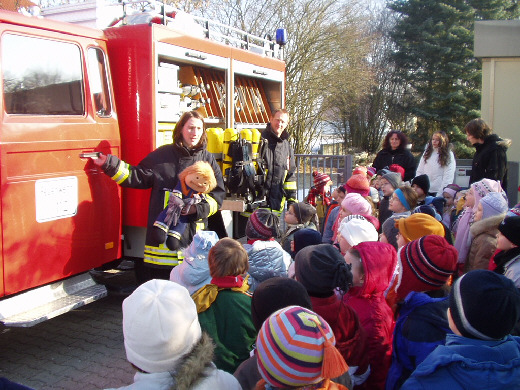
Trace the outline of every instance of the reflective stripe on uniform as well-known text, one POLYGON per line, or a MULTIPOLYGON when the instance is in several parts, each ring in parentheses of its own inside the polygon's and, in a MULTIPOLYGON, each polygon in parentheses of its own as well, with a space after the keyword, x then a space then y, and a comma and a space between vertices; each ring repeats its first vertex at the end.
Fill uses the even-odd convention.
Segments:
POLYGON ((287 190, 296 190, 297 188, 297 186, 296 181, 288 181, 283 184, 283 188, 287 190))
POLYGON ((111 178, 118 184, 120 184, 125 181, 128 177, 130 173, 129 164, 125 163, 124 161, 120 161, 116 174, 114 174, 111 178))
POLYGON ((144 254, 144 262, 158 265, 175 266, 181 263, 183 259, 182 251, 172 251, 167 248, 165 244, 160 244, 159 247, 145 245, 144 254))
POLYGON ((215 199, 208 195, 206 195, 205 198, 210 207, 209 215, 207 216, 210 216, 216 213, 218 210, 219 209, 217 201, 215 199))

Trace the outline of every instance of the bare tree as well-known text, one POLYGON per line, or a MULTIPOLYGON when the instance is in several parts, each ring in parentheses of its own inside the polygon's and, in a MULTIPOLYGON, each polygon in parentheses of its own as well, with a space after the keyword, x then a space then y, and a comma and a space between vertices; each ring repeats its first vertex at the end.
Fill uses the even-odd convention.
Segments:
POLYGON ((290 128, 296 153, 308 153, 314 140, 318 139, 322 131, 324 114, 329 109, 325 102, 338 93, 338 86, 348 81, 352 83, 360 80, 352 73, 362 61, 358 59, 367 53, 363 51, 363 35, 361 26, 365 24, 356 1, 318 0, 283 0, 279 1, 267 0, 228 0, 219 2, 210 1, 206 9, 200 11, 206 16, 238 27, 253 34, 262 36, 273 35, 277 28, 287 28, 288 43, 285 49, 286 73, 286 105, 292 115, 290 128))

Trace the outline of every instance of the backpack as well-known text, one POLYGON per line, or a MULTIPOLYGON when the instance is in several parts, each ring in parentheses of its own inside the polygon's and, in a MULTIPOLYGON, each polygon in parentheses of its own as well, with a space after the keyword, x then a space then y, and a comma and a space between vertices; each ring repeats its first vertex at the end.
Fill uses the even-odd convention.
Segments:
MULTIPOLYGON (((253 162, 252 143, 242 138, 231 142, 228 151, 228 155, 232 160, 232 164, 231 168, 227 168, 225 173, 226 181, 226 186, 229 192, 245 198, 247 204, 262 200, 265 196, 265 190, 263 186, 265 181, 265 163, 261 157, 255 158, 258 168, 256 168, 253 162)), ((262 156, 261 152, 266 142, 260 143, 258 156, 262 156)))

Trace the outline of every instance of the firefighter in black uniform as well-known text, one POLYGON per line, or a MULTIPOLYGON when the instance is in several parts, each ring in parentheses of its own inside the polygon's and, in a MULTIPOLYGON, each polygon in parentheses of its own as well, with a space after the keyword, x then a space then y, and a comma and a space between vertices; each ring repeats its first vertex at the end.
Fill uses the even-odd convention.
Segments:
POLYGON ((139 284, 154 278, 163 279, 168 279, 172 268, 182 262, 182 251, 170 251, 165 244, 156 244, 151 236, 151 227, 161 212, 168 204, 169 193, 175 188, 178 181, 178 174, 197 161, 206 161, 212 165, 217 181, 217 187, 210 193, 205 196, 202 202, 192 205, 188 213, 190 221, 189 226, 190 232, 189 237, 193 237, 196 231, 207 228, 207 218, 219 210, 225 195, 224 184, 221 171, 212 154, 206 150, 207 138, 203 122, 203 118, 197 111, 191 111, 183 114, 174 130, 174 144, 164 145, 148 154, 137 166, 132 166, 112 155, 102 155, 92 161, 121 186, 139 189, 151 189, 144 254, 143 265, 136 264, 136 276, 139 284))
POLYGON ((269 208, 280 217, 285 207, 285 201, 289 205, 297 201, 296 186, 295 165, 294 152, 288 140, 289 134, 286 129, 289 121, 289 115, 286 109, 277 109, 273 114, 270 121, 262 133, 262 138, 267 139, 267 147, 263 148, 262 158, 266 167, 266 179, 265 183, 267 208, 269 208))

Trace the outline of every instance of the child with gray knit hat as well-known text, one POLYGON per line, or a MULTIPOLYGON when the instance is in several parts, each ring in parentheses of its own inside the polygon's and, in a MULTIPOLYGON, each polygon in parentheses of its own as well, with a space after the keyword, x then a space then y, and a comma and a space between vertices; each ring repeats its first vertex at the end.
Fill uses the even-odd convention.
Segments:
POLYGON ((389 208, 389 200, 392 196, 395 190, 402 185, 401 174, 394 172, 389 172, 381 176, 380 183, 383 196, 380 200, 379 207, 379 212, 378 216, 381 227, 385 220, 389 218, 393 213, 389 208))
POLYGON ((240 384, 232 375, 216 368, 212 361, 215 347, 210 337, 202 331, 198 320, 196 306, 185 287, 170 281, 154 279, 142 284, 128 297, 123 302, 123 325, 124 343, 128 361, 136 368, 137 372, 134 377, 134 383, 118 390, 143 388, 163 390, 174 388, 199 390, 206 389, 241 389, 240 384))
POLYGON ((401 388, 403 390, 414 389, 502 389, 518 389, 520 381, 520 338, 509 334, 520 319, 520 293, 512 282, 503 276, 487 270, 474 270, 465 274, 454 283, 450 298, 448 313, 449 327, 455 333, 446 335, 446 345, 437 347, 416 369, 401 388))

